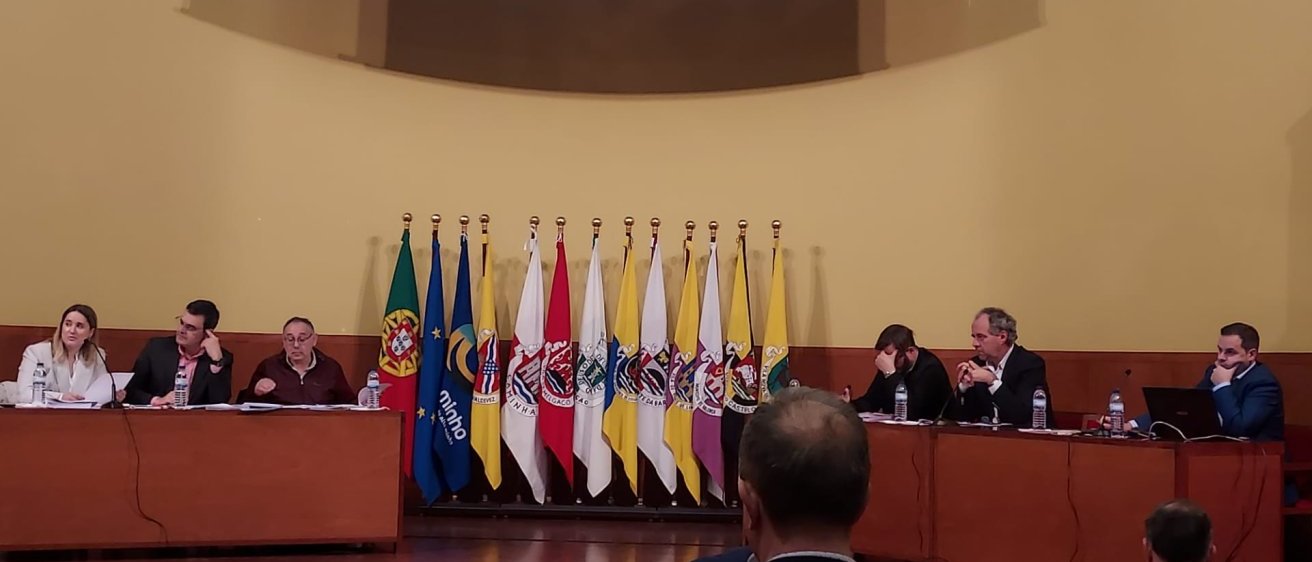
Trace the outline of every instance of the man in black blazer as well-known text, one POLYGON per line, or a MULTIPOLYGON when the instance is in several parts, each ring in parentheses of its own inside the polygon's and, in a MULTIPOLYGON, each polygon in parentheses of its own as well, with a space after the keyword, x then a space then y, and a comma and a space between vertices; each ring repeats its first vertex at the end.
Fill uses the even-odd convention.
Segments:
POLYGON ((739 489, 743 515, 743 532, 749 546, 702 560, 721 562, 748 560, 783 562, 854 561, 851 546, 851 529, 864 510, 869 488, 870 458, 865 427, 854 411, 834 394, 814 388, 797 387, 785 389, 757 409, 744 428, 739 454, 739 489))
POLYGON ((1018 335, 1016 319, 1004 310, 990 307, 980 310, 972 324, 972 339, 977 358, 958 364, 957 371, 959 396, 955 416, 958 420, 973 421, 987 420, 1029 428, 1033 411, 1033 396, 1036 388, 1043 387, 1047 398, 1047 416, 1049 427, 1052 427, 1052 394, 1046 383, 1046 366, 1044 360, 1016 343, 1018 335))
POLYGON ((179 370, 186 371, 190 379, 188 405, 227 403, 231 395, 232 354, 221 347, 218 337, 213 332, 219 322, 219 312, 215 304, 207 300, 197 300, 188 304, 183 314, 178 317, 178 327, 175 335, 149 339, 134 365, 134 375, 126 387, 126 402, 130 404, 160 406, 172 406, 174 398, 173 393, 175 376, 179 370))
POLYGON ((877 371, 864 395, 851 402, 856 412, 874 412, 893 413, 895 402, 895 390, 898 384, 906 384, 908 392, 908 420, 937 420, 943 412, 951 396, 951 384, 943 363, 931 352, 916 345, 913 331, 904 325, 894 324, 885 328, 880 334, 875 345, 877 371))

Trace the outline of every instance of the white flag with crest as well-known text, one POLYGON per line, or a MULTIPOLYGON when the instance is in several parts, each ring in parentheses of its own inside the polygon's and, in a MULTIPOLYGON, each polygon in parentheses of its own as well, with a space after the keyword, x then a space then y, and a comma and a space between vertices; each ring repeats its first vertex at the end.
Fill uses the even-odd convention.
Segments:
POLYGON ((605 301, 597 239, 594 235, 583 305, 579 336, 578 364, 575 373, 576 399, 574 413, 573 453, 587 468, 587 492, 594 497, 600 495, 612 481, 612 451, 603 436, 603 420, 605 405, 605 390, 609 343, 606 326, 605 301))
POLYGON ((541 262, 536 227, 533 228, 528 245, 530 255, 525 283, 522 291, 512 343, 512 356, 507 367, 505 387, 506 403, 502 410, 502 437, 527 480, 537 502, 544 503, 547 483, 546 471, 548 467, 537 424, 539 388, 542 382, 545 355, 544 312, 544 293, 541 262))
POLYGON ((664 427, 666 404, 666 389, 670 359, 669 351, 667 310, 661 251, 657 236, 653 233, 651 267, 643 307, 641 323, 639 365, 638 442, 639 448, 652 464, 661 482, 672 495, 675 491, 677 470, 673 453, 664 440, 664 427))

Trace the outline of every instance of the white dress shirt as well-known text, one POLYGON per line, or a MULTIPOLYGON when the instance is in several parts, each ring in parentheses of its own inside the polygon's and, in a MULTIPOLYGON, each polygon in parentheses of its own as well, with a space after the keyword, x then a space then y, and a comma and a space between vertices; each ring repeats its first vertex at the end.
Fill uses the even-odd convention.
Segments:
MULTIPOLYGON (((1012 345, 1000 361, 996 367, 992 365, 985 365, 984 368, 995 374, 995 381, 988 386, 990 394, 996 393, 1002 384, 1003 371, 1005 370, 1005 366, 1010 356, 1015 349, 1015 345, 1012 345)), ((965 385, 959 384, 958 387, 962 392, 968 390, 971 385, 965 385)))

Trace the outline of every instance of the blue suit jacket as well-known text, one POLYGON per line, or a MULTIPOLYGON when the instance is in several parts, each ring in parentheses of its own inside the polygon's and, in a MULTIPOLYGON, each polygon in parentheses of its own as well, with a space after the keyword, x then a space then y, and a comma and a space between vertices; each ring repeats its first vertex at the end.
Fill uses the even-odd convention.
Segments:
MULTIPOLYGON (((1233 380, 1231 384, 1213 392, 1213 397, 1221 422, 1223 433, 1233 437, 1247 437, 1257 441, 1282 441, 1284 437, 1283 395, 1279 382, 1268 367, 1258 361, 1241 379, 1233 380)), ((1214 389, 1210 377, 1216 366, 1212 365, 1207 368, 1197 388, 1204 389, 1214 389)), ((1148 413, 1134 419, 1140 429, 1146 430, 1152 422, 1148 413)))

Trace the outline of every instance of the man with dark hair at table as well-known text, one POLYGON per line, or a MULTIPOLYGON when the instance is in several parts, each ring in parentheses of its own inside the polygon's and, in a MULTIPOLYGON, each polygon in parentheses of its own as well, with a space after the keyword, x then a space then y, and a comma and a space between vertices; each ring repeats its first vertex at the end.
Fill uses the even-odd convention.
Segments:
MULTIPOLYGON (((1235 322, 1222 327, 1218 338, 1216 360, 1206 368, 1196 388, 1211 390, 1223 434, 1233 437, 1244 437, 1259 441, 1284 441, 1283 389, 1272 371, 1259 360, 1260 335, 1254 327, 1245 323, 1235 322)), ((1150 415, 1146 413, 1124 424, 1126 431, 1137 430, 1148 432, 1153 429, 1150 415)), ((1285 505, 1294 505, 1298 500, 1297 488, 1292 481, 1286 483, 1282 500, 1285 505)))
POLYGON ((1216 551, 1212 539, 1212 526, 1208 515, 1198 506, 1188 500, 1176 499, 1162 504, 1153 511, 1145 521, 1145 535, 1143 543, 1146 558, 1151 562, 1206 562, 1216 551))
POLYGON ((178 324, 175 335, 149 339, 134 364, 132 377, 125 389, 127 403, 140 405, 171 406, 174 400, 173 391, 176 373, 183 371, 189 380, 188 405, 204 405, 228 402, 231 395, 232 354, 222 347, 214 331, 219 323, 219 311, 213 301, 197 300, 188 304, 177 318, 178 324))
POLYGON ((956 371, 960 396, 954 410, 956 419, 974 422, 986 419, 995 423, 1007 423, 1029 428, 1033 411, 1033 396, 1037 388, 1043 387, 1048 398, 1047 419, 1052 420, 1052 394, 1046 383, 1046 365, 1043 359, 1018 344, 1017 320, 1003 309, 990 307, 981 310, 975 315, 971 329, 973 347, 977 355, 974 359, 959 364, 956 371))
POLYGON ((875 358, 876 372, 865 394, 851 402, 856 412, 872 412, 893 413, 895 402, 895 391, 898 384, 905 384, 907 388, 908 404, 907 419, 912 420, 937 420, 943 412, 951 396, 951 384, 943 364, 932 352, 916 345, 914 333, 910 328, 900 324, 888 325, 880 334, 875 344, 875 358))
POLYGON ((740 475, 738 483, 743 513, 743 530, 748 549, 737 549, 704 561, 813 562, 853 561, 850 532, 866 506, 870 472, 870 456, 865 427, 851 407, 831 393, 812 388, 799 387, 785 389, 766 404, 761 405, 747 423, 742 436, 739 458, 740 475))
MULTIPOLYGON (((1206 368, 1197 388, 1211 390, 1223 432, 1231 437, 1246 437, 1261 441, 1282 441, 1284 436, 1283 396, 1281 386, 1272 371, 1258 360, 1260 336, 1256 328, 1244 323, 1232 323, 1221 328, 1217 343, 1217 359, 1206 368)), ((1152 421, 1147 413, 1127 423, 1126 429, 1149 429, 1152 421)))
POLYGON ((238 402, 263 402, 287 405, 352 404, 357 403, 357 395, 352 389, 339 363, 316 348, 317 334, 311 321, 302 317, 293 317, 286 322, 282 330, 282 351, 263 360, 256 368, 246 389, 239 394, 238 402))

